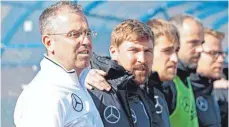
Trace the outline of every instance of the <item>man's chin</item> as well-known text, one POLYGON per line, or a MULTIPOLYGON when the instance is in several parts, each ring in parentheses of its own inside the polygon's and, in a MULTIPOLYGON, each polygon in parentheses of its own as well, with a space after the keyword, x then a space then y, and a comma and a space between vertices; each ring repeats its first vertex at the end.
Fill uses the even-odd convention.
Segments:
POLYGON ((176 75, 170 74, 172 75, 168 75, 167 77, 167 81, 172 80, 174 79, 176 75))
POLYGON ((83 69, 89 66, 89 62, 87 61, 82 61, 75 63, 76 68, 80 68, 83 69))
POLYGON ((191 69, 196 69, 197 67, 197 63, 191 63, 193 64, 188 64, 188 68, 191 69))
POLYGON ((174 79, 176 75, 174 74, 166 73, 168 74, 166 74, 161 77, 160 78, 160 79, 162 82, 167 81, 173 80, 174 79))
POLYGON ((147 77, 145 76, 136 76, 135 74, 135 81, 138 85, 143 84, 146 82, 147 77))
POLYGON ((213 79, 220 79, 221 77, 221 72, 214 72, 212 76, 209 76, 213 79))

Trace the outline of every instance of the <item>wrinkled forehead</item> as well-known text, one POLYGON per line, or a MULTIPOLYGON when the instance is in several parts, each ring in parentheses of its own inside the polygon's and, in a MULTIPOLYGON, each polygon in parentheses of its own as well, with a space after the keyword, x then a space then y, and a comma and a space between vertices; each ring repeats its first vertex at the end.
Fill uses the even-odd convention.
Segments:
POLYGON ((54 28, 54 29, 58 30, 59 29, 63 32, 64 30, 64 32, 68 30, 74 29, 75 30, 83 30, 88 28, 88 24, 87 20, 85 16, 82 12, 73 12, 66 11, 59 13, 55 19, 53 20, 52 24, 54 28))

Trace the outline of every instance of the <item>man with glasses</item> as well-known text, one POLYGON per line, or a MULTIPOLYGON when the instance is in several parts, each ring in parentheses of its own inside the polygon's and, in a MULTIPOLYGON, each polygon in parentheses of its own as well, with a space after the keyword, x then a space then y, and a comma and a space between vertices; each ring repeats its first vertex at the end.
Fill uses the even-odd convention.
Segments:
POLYGON ((196 107, 199 118, 199 124, 202 126, 220 127, 221 125, 220 121, 221 122, 219 109, 218 105, 215 100, 213 94, 212 96, 213 84, 214 80, 220 79, 222 76, 222 72, 224 61, 224 59, 226 55, 221 46, 224 35, 223 33, 213 30, 214 29, 205 28, 205 32, 204 37, 205 42, 202 46, 202 52, 199 60, 197 69, 197 73, 193 74, 190 76, 196 100, 196 107))
POLYGON ((224 38, 224 34, 220 32, 213 30, 214 29, 205 28, 205 34, 204 39, 205 37, 205 42, 202 46, 202 51, 201 56, 198 63, 197 72, 203 75, 212 79, 217 79, 221 78, 224 61, 225 56, 226 58, 226 54, 223 50, 221 45, 224 38))
POLYGON ((79 79, 78 78, 83 69, 87 67, 91 58, 92 51, 92 44, 91 37, 93 32, 89 29, 87 20, 80 6, 72 2, 59 2, 49 7, 43 11, 39 19, 40 30, 43 44, 46 48, 47 54, 46 53, 40 65, 41 69, 29 85, 24 89, 17 102, 14 115, 14 122, 17 127, 71 127, 103 127, 103 124, 91 97, 83 85, 79 83, 79 79))
POLYGON ((170 110, 171 116, 170 114, 170 119, 173 126, 180 127, 216 127, 220 126, 220 122, 216 114, 217 114, 215 106, 210 107, 212 108, 207 108, 206 103, 215 103, 209 98, 205 98, 204 96, 198 97, 198 92, 206 96, 210 94, 204 91, 210 91, 202 87, 196 87, 195 83, 195 79, 192 75, 196 75, 196 71, 201 52, 202 52, 202 45, 204 42, 204 28, 201 22, 191 16, 187 15, 179 15, 172 17, 169 21, 176 26, 179 31, 180 35, 180 49, 178 53, 179 59, 177 73, 177 75, 173 81, 174 82, 168 82, 167 96, 168 100, 168 106, 170 110), (209 117, 213 115, 215 117, 209 117))

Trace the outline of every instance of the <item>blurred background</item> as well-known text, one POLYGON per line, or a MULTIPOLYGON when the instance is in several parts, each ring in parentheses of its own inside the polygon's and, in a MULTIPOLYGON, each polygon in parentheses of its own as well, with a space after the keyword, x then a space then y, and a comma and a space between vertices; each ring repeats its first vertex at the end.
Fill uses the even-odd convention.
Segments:
MULTIPOLYGON (((1 56, 1 123, 2 127, 14 127, 13 120, 13 114, 16 101, 24 87, 29 83, 39 70, 39 63, 45 52, 44 46, 42 45, 39 31, 38 20, 41 13, 44 9, 54 3, 55 1, 50 2, 40 1, 25 1, 27 2, 19 1, 1 1, 1 56)), ((205 1, 201 2, 179 1, 161 1, 163 2, 153 1, 142 2, 134 1, 96 1, 98 2, 90 1, 75 1, 82 6, 85 13, 88 19, 91 29, 98 33, 97 37, 93 39, 93 51, 101 55, 108 55, 108 49, 110 41, 110 34, 113 28, 122 21, 128 18, 138 19, 145 22, 152 18, 159 18, 168 19, 174 15, 184 13, 192 15, 198 18, 202 21, 204 26, 218 30, 225 33, 225 38, 223 42, 223 46, 228 56, 228 1, 205 1)), ((225 60, 225 66, 228 62, 228 59, 225 60)))

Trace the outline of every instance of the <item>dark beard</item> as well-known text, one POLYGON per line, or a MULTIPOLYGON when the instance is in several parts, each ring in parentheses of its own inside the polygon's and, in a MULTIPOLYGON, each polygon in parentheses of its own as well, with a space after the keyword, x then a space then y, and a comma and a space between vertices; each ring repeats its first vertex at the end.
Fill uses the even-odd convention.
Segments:
POLYGON ((135 65, 133 68, 133 70, 132 74, 134 74, 135 78, 135 82, 138 84, 144 84, 147 80, 148 76, 149 78, 150 73, 149 69, 146 64, 137 64, 139 65, 135 65), (143 70, 146 72, 138 73, 135 72, 139 70, 143 70))

